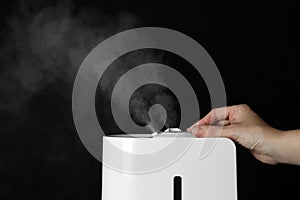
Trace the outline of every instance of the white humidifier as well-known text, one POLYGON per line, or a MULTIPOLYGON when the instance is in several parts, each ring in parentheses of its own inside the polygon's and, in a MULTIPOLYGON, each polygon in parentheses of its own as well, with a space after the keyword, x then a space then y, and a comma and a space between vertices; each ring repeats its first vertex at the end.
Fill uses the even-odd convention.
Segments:
POLYGON ((236 152, 234 143, 230 140, 225 138, 195 138, 189 133, 178 131, 178 129, 172 129, 162 133, 151 135, 126 135, 104 136, 103 141, 103 164, 102 187, 102 200, 237 200, 236 166, 236 152))

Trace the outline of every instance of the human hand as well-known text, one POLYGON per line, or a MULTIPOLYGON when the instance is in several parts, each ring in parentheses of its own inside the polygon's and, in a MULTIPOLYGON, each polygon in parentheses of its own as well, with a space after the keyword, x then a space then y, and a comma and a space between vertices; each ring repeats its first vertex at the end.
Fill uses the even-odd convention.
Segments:
POLYGON ((225 137, 229 138, 245 147, 250 150, 254 157, 263 162, 269 164, 275 164, 279 162, 276 158, 276 152, 275 145, 279 139, 281 135, 282 131, 276 129, 270 126, 265 122, 254 112, 248 106, 243 104, 244 105, 238 105, 226 107, 218 108, 214 109, 203 118, 186 130, 190 132, 197 137, 225 137))

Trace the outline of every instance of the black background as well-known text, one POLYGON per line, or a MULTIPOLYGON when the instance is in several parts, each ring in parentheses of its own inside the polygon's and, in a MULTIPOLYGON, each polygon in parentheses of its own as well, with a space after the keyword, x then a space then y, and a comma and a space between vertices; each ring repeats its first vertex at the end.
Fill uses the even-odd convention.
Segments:
MULTIPOLYGON (((209 53, 217 65, 222 75, 226 88, 228 105, 244 103, 248 104, 266 121, 274 127, 284 130, 300 128, 299 106, 300 94, 299 96, 300 82, 298 75, 298 61, 295 56, 299 53, 294 44, 295 39, 293 35, 299 23, 295 15, 294 6, 287 3, 255 3, 251 1, 247 3, 220 1, 199 1, 195 2, 183 1, 99 1, 78 1, 73 1, 74 13, 82 7, 88 6, 114 17, 117 13, 124 12, 132 14, 139 22, 134 26, 157 26, 169 28, 182 32, 198 41, 209 53)), ((17 111, 9 109, 10 102, 18 101, 19 96, 25 92, 17 88, 13 91, 14 95, 8 93, 3 88, 10 87, 9 76, 1 81, 1 101, 0 120, 1 124, 0 155, 0 199, 101 199, 101 166, 85 149, 78 137, 72 120, 71 101, 72 84, 66 83, 61 79, 56 79, 28 98, 21 105, 17 111)), ((238 146, 237 150, 238 180, 238 196, 240 200, 253 199, 287 199, 291 197, 297 198, 300 178, 300 170, 298 166, 279 165, 271 166, 263 164, 256 160, 243 148, 238 146)), ((11 33, 7 25, 7 19, 15 13, 16 1, 1 1, 0 5, 1 21, 1 47, 7 39, 7 34, 11 33)), ((56 5, 59 1, 33 1, 37 6, 37 10, 49 5, 56 5)), ((5 77, 8 67, 3 60, 3 48, 1 48, 1 78, 5 77)))

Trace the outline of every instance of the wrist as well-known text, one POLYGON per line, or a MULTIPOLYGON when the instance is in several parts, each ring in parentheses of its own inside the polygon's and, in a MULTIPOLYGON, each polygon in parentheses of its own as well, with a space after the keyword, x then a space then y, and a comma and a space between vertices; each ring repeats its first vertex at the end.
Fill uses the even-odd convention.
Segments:
POLYGON ((288 145, 285 145, 287 136, 288 135, 288 131, 284 131, 275 129, 276 130, 271 132, 273 132, 269 142, 269 155, 273 158, 276 163, 288 163, 288 160, 286 160, 286 148, 288 148, 288 145))

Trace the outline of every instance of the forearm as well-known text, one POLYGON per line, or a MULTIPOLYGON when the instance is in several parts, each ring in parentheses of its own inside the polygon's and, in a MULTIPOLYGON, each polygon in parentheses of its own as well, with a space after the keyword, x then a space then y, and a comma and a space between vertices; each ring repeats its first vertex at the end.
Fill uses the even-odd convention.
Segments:
POLYGON ((282 132, 279 137, 275 140, 272 149, 272 153, 274 158, 278 163, 282 163, 300 165, 300 130, 294 130, 290 131, 282 131, 282 132))

